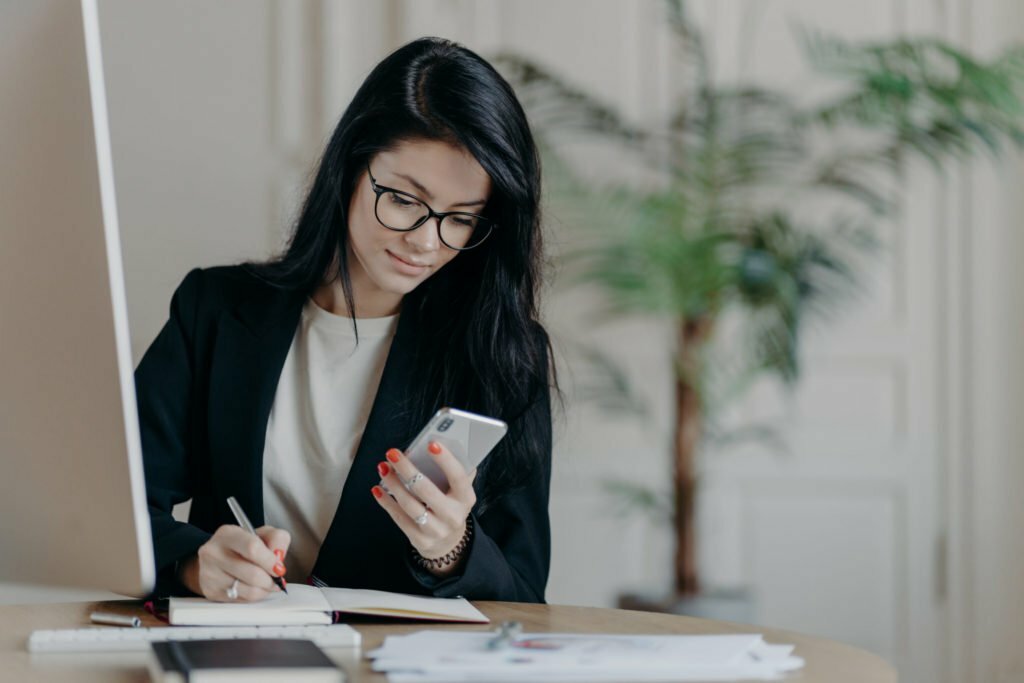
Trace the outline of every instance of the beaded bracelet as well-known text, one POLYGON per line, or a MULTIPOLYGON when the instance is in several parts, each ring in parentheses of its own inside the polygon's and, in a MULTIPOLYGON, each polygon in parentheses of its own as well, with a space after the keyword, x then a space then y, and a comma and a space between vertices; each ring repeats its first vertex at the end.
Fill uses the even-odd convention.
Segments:
POLYGON ((457 545, 450 551, 446 554, 440 557, 431 559, 425 558, 417 551, 415 547, 411 547, 412 556, 415 563, 423 569, 432 570, 437 570, 446 568, 457 562, 468 545, 473 536, 474 524, 472 516, 467 518, 465 533, 457 545))

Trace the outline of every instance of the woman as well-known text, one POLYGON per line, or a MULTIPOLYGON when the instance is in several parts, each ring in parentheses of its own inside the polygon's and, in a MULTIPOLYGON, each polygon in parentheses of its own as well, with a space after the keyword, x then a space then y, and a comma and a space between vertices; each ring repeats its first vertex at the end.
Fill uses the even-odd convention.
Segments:
POLYGON ((427 37, 404 46, 382 61, 367 78, 339 122, 325 151, 285 253, 272 261, 192 270, 173 295, 169 320, 138 365, 136 377, 146 478, 158 573, 157 596, 189 591, 214 600, 258 601, 277 589, 271 577, 332 585, 475 599, 543 602, 550 557, 548 506, 551 448, 549 344, 537 317, 536 293, 541 259, 539 158, 523 111, 508 83, 481 57, 450 41, 427 37), (438 443, 429 448, 451 483, 448 493, 415 476, 416 470, 400 451, 435 411, 444 404, 496 417, 509 423, 509 433, 478 469, 469 473, 438 443), (225 502, 234 495, 258 529, 258 539, 240 530, 225 502), (192 499, 188 524, 171 517, 173 505, 192 499))

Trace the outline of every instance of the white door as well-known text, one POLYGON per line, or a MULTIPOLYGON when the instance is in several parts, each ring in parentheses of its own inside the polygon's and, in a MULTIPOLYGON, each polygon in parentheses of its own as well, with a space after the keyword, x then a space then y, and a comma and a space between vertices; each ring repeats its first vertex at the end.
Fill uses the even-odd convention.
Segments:
MULTIPOLYGON (((760 623, 821 635, 869 649, 894 662, 905 682, 953 681, 948 643, 944 467, 961 443, 957 393, 963 362, 957 343, 960 322, 955 287, 964 266, 961 242, 964 214, 955 172, 942 180, 924 166, 902 169, 902 213, 884 234, 885 247, 864 300, 809 336, 804 347, 804 376, 793 397, 763 385, 739 412, 742 419, 779 424, 790 446, 789 454, 774 458, 752 448, 707 458, 701 530, 705 577, 753 587, 760 623)), ((709 13, 726 49, 722 62, 763 82, 793 87, 815 87, 796 50, 793 28, 804 27, 844 38, 867 39, 919 33, 962 39, 962 34, 946 29, 953 24, 952 7, 913 0, 867 0, 859 3, 777 0, 773 2, 717 2, 709 13)))

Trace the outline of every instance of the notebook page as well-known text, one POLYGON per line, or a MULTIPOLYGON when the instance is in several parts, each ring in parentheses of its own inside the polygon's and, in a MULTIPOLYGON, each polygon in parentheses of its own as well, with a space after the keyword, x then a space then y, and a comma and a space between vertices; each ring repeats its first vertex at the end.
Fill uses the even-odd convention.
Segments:
POLYGON ((169 602, 169 622, 176 625, 280 625, 303 624, 331 624, 330 606, 318 588, 296 583, 288 585, 288 593, 276 592, 270 594, 265 600, 257 602, 216 602, 201 598, 171 598, 169 602))
POLYGON ((320 588, 321 591, 332 609, 347 613, 383 616, 419 620, 430 620, 481 623, 488 623, 489 619, 466 600, 461 598, 450 599, 420 596, 365 589, 333 588, 320 588))

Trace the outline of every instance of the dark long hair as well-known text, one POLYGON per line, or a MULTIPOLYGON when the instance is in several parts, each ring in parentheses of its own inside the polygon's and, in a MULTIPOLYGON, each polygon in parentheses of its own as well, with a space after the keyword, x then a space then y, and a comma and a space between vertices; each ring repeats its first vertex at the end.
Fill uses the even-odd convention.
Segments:
MULTIPOLYGON (((417 324, 416 377, 407 400, 413 429, 418 429, 441 404, 464 408, 513 422, 556 384, 548 339, 537 319, 537 298, 542 260, 539 199, 541 185, 539 156, 524 112, 510 85, 486 60, 462 46, 441 38, 420 38, 398 49, 377 65, 362 84, 337 125, 327 145, 289 242, 281 255, 268 262, 244 264, 251 272, 276 287, 312 294, 322 284, 340 279, 349 311, 355 310, 347 257, 349 201, 371 157, 409 139, 441 140, 468 150, 491 178, 492 192, 484 211, 498 226, 483 244, 459 255, 403 299, 403 313, 430 324, 417 324)), ((548 456, 537 425, 517 424, 477 473, 484 487, 479 506, 484 507, 499 494, 527 484, 548 456)))

